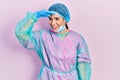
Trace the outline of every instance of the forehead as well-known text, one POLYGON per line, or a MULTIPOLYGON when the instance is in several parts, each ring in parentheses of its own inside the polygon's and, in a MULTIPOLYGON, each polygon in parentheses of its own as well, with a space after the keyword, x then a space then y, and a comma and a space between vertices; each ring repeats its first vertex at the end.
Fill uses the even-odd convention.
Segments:
POLYGON ((49 17, 51 18, 63 18, 57 14, 54 14, 49 17))

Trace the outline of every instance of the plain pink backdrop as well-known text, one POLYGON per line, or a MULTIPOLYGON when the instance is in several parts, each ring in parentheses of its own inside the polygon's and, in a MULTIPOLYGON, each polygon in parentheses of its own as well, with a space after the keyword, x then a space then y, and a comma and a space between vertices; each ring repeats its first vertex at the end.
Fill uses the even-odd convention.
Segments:
MULTIPOLYGON (((34 51, 30 51, 23 48, 19 43, 15 36, 15 29, 17 22, 24 18, 26 13, 29 11, 33 12, 42 9, 48 9, 49 6, 54 3, 59 2, 63 3, 69 7, 71 15, 71 20, 69 24, 70 29, 71 29, 83 35, 88 44, 89 49, 91 58, 92 60, 92 75, 91 80, 120 80, 120 48, 120 18, 120 1, 114 0, 62 0, 33 0, 1 0, 0 3, 0 80, 37 80, 37 76, 38 76, 41 65, 41 62, 37 55, 34 51)), ((44 26, 49 26, 46 19, 43 19, 43 22, 42 20, 38 21, 41 22, 35 24, 36 28, 48 28, 44 26), (44 21, 46 21, 46 25, 44 21)))

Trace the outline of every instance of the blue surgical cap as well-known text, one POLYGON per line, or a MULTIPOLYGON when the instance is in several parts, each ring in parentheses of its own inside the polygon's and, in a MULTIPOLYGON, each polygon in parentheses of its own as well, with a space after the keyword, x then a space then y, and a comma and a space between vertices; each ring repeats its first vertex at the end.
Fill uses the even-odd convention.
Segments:
POLYGON ((56 12, 62 17, 67 21, 65 22, 69 22, 70 20, 70 14, 68 9, 65 5, 60 3, 55 3, 57 4, 53 4, 53 5, 49 7, 48 11, 52 11, 56 12))

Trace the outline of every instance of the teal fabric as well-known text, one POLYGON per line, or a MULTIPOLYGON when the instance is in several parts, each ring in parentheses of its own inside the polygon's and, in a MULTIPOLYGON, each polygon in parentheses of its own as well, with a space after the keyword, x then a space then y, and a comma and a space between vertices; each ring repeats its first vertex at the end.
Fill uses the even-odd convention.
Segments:
POLYGON ((78 66, 77 65, 78 73, 79 80, 90 80, 91 74, 91 63, 86 63, 82 62, 81 64, 80 62, 77 64, 78 66))

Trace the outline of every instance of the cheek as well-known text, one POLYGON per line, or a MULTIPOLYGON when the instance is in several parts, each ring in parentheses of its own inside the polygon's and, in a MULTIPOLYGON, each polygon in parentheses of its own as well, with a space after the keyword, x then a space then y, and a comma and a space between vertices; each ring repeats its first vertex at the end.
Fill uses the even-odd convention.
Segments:
POLYGON ((51 21, 49 21, 50 26, 51 25, 51 21))
POLYGON ((62 21, 61 21, 57 23, 59 24, 57 25, 62 26, 66 24, 62 21))

